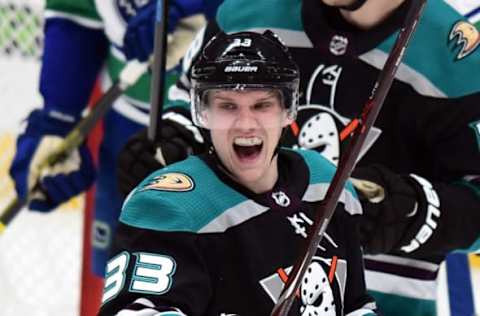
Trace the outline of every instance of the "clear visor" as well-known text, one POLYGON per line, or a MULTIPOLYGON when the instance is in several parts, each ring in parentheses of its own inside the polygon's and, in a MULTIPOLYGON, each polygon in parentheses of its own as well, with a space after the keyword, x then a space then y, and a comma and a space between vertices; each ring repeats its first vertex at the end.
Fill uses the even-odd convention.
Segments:
POLYGON ((228 129, 233 127, 252 128, 256 126, 260 126, 264 128, 282 128, 289 124, 295 118, 296 110, 296 105, 289 104, 296 101, 286 101, 284 94, 284 90, 277 87, 279 86, 253 85, 231 85, 217 86, 205 88, 195 88, 191 90, 192 112, 192 119, 197 126, 207 129, 228 129))

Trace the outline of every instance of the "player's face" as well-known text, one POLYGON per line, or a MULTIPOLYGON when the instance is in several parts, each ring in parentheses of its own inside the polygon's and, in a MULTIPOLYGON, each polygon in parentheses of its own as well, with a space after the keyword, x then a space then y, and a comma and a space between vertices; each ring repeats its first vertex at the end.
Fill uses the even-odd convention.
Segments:
POLYGON ((284 127, 291 123, 283 106, 279 92, 271 90, 219 90, 211 91, 209 97, 209 105, 205 115, 205 121, 211 134, 212 142, 219 157, 224 165, 237 181, 257 193, 271 189, 276 181, 278 174, 276 157, 273 157, 284 127))

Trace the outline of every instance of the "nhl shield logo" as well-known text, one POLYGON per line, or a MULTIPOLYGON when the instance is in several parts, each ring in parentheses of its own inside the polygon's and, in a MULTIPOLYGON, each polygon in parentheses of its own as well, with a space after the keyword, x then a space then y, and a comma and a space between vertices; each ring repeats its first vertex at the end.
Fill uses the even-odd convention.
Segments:
POLYGON ((346 53, 348 46, 349 42, 347 37, 339 35, 334 35, 331 40, 329 45, 329 49, 332 54, 338 56, 344 55, 346 53))
POLYGON ((290 200, 288 196, 283 192, 281 191, 276 192, 272 193, 272 197, 278 205, 284 207, 288 207, 290 204, 290 200))

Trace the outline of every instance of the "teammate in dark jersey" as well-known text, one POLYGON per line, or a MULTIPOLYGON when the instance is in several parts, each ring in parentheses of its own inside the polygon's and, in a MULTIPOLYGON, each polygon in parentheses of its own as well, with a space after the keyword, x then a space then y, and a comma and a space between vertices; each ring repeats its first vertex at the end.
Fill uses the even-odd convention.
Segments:
MULTIPOLYGON (((270 31, 264 34, 244 32, 229 35, 220 32, 206 47, 193 67, 192 114, 195 124, 208 130, 211 147, 208 153, 173 164, 150 175, 129 195, 123 207, 111 259, 107 266, 104 296, 100 315, 110 315, 123 311, 133 315, 269 315, 292 266, 299 255, 315 214, 316 206, 323 198, 335 170, 334 165, 315 151, 278 149, 281 132, 295 119, 298 102, 299 70, 286 49, 270 31)), ((375 303, 366 293, 362 257, 356 225, 362 207, 350 182, 343 192, 335 214, 302 283, 298 296, 291 310, 291 315, 374 315, 375 303)))

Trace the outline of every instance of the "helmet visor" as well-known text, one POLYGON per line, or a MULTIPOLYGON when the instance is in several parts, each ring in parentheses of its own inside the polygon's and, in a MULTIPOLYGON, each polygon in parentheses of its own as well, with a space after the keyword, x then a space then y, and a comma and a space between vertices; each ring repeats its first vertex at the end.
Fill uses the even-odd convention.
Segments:
POLYGON ((249 118, 259 122, 265 128, 279 127, 284 127, 286 120, 291 120, 295 119, 297 105, 297 101, 292 99, 290 91, 285 87, 279 87, 278 83, 274 85, 260 84, 222 84, 214 85, 196 86, 191 90, 192 112, 192 119, 196 125, 206 129, 227 129, 232 127, 234 123, 241 119, 249 118), (284 95, 288 93, 287 97, 284 95))

